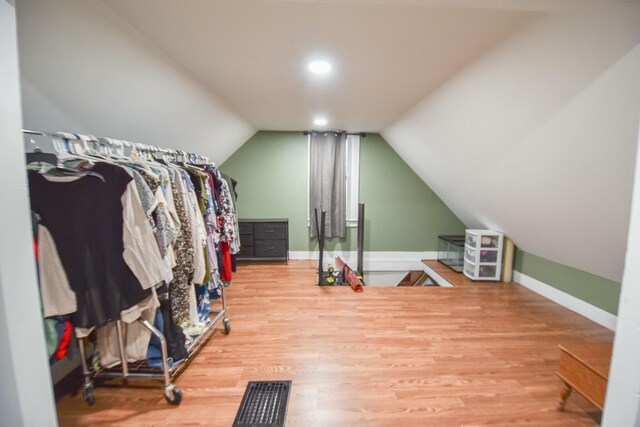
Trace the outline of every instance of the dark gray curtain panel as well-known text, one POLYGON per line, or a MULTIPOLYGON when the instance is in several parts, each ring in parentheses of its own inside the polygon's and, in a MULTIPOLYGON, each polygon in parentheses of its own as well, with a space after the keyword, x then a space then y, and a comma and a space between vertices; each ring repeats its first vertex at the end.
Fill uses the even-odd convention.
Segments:
POLYGON ((346 192, 345 188, 346 172, 346 133, 337 133, 333 132, 321 133, 313 132, 310 138, 310 192, 309 197, 310 231, 311 238, 316 236, 314 209, 318 209, 318 221, 320 221, 320 215, 323 209, 326 211, 325 232, 325 237, 346 237, 346 192))

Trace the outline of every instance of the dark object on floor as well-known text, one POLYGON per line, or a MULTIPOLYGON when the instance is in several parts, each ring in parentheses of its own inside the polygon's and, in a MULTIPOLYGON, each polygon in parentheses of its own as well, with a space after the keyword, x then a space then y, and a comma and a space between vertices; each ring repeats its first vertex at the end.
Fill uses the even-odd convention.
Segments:
POLYGON ((267 427, 284 427, 286 418, 289 397, 291 386, 291 381, 253 381, 248 383, 241 403, 234 422, 233 427, 252 427, 256 426, 267 427))

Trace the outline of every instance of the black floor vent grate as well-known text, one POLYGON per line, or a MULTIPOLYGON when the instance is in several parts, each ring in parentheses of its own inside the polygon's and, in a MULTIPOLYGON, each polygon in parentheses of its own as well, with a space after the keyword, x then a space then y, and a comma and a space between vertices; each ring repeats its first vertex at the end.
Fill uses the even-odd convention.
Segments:
POLYGON ((291 381, 253 381, 248 383, 239 409, 234 422, 233 427, 284 427, 287 412, 288 402, 291 386, 291 381))

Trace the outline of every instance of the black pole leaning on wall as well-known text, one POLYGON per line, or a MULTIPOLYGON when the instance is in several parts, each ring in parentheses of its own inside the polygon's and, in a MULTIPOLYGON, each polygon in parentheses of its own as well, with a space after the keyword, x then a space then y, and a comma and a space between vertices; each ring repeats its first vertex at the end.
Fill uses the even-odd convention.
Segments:
POLYGON ((357 252, 357 273, 359 276, 363 276, 363 262, 364 240, 364 217, 365 207, 364 203, 359 203, 358 208, 358 214, 357 237, 357 243, 358 247, 357 252))

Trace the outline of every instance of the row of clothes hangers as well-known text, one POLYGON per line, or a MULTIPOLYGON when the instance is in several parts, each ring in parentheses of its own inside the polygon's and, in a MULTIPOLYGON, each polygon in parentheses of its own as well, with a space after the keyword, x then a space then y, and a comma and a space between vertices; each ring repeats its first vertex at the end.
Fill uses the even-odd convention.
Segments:
POLYGON ((34 150, 26 153, 26 159, 27 165, 38 165, 42 173, 51 173, 93 176, 104 182, 104 177, 88 168, 97 159, 107 161, 141 161, 145 162, 158 161, 167 163, 199 165, 210 164, 207 157, 182 151, 164 149, 154 146, 107 138, 97 138, 92 136, 59 132, 54 134, 44 132, 24 130, 34 150), (33 136, 43 136, 49 138, 55 153, 43 152, 33 136), (74 167, 69 163, 78 163, 79 159, 84 167, 74 167))
POLYGON ((60 173, 65 174, 88 176, 93 176, 99 179, 104 183, 105 181, 104 177, 100 174, 89 169, 84 169, 76 168, 66 165, 58 159, 58 156, 52 153, 45 153, 38 148, 33 152, 26 153, 26 162, 27 166, 37 164, 42 173, 49 173, 52 171, 56 171, 60 173), (48 165, 50 168, 44 168, 43 165, 48 165))

